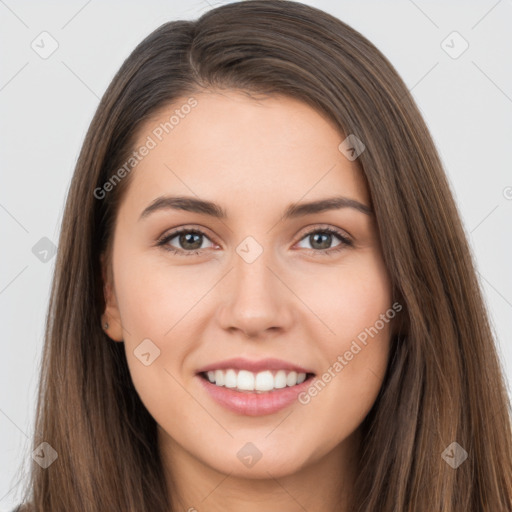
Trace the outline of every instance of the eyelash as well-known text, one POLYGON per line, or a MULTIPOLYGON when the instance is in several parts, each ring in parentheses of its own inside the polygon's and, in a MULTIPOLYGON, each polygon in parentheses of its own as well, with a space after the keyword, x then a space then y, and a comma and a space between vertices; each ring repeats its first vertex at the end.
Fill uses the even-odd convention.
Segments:
MULTIPOLYGON (((330 227, 322 228, 317 227, 303 235, 299 242, 305 238, 315 233, 330 234, 337 236, 340 239, 341 243, 334 248, 317 250, 313 249, 305 249, 311 254, 315 256, 331 256, 336 254, 347 247, 353 247, 353 242, 338 230, 330 227)), ((199 255, 204 250, 187 251, 174 248, 167 245, 168 242, 177 236, 183 233, 191 233, 204 236, 209 239, 206 233, 200 230, 188 228, 184 227, 176 230, 158 240, 156 245, 173 254, 180 256, 186 256, 199 255)))

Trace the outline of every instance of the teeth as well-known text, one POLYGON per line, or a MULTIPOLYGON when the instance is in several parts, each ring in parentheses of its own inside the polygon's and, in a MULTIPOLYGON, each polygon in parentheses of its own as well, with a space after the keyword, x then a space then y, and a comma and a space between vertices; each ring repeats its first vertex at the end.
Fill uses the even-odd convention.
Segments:
POLYGON ((287 385, 287 386, 291 386, 297 383, 297 374, 295 371, 291 371, 293 372, 288 373, 286 381, 287 385))
POLYGON ((215 373, 215 378, 216 384, 217 382, 219 386, 223 386, 225 383, 224 372, 220 370, 216 370, 215 373))
POLYGON ((284 370, 279 370, 276 374, 274 378, 274 387, 277 389, 285 388, 287 384, 287 380, 286 373, 284 370))
POLYGON ((294 386, 305 381, 306 377, 306 373, 299 373, 292 371, 280 370, 276 372, 267 370, 256 373, 244 370, 239 370, 230 369, 222 370, 208 371, 206 375, 209 381, 218 386, 223 386, 241 391, 248 391, 265 392, 277 389, 294 386))
POLYGON ((240 370, 237 377, 237 389, 245 391, 251 391, 255 389, 255 377, 253 373, 244 370, 240 370))
POLYGON ((270 371, 263 371, 256 375, 255 389, 259 391, 268 391, 274 389, 274 377, 270 371))
MULTIPOLYGON (((222 381, 226 387, 231 388, 236 388, 237 386, 237 376, 235 371, 233 370, 228 370, 225 374, 224 380, 221 379, 221 384, 218 384, 222 386, 222 381)), ((222 373, 222 371, 218 370, 217 371, 222 373)), ((216 382, 218 382, 217 380, 216 378, 216 382)))

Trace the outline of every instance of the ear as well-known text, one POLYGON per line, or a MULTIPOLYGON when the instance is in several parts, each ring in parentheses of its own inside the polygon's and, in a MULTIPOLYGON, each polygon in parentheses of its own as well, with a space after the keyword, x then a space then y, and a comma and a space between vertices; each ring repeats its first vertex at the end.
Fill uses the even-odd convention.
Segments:
POLYGON ((102 270, 103 292, 105 303, 105 310, 101 320, 103 330, 113 341, 123 342, 123 331, 120 314, 115 293, 113 278, 112 266, 103 252, 100 257, 102 270), (104 328, 106 323, 108 323, 108 329, 104 328))

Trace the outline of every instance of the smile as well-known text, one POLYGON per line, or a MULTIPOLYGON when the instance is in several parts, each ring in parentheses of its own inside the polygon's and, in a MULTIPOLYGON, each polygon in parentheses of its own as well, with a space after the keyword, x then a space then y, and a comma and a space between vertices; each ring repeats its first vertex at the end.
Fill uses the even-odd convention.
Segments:
POLYGON ((303 372, 290 371, 282 369, 280 370, 265 370, 257 373, 245 370, 229 369, 225 370, 219 369, 201 373, 202 377, 218 387, 226 387, 241 392, 264 393, 288 387, 292 387, 302 383, 311 375, 303 372))

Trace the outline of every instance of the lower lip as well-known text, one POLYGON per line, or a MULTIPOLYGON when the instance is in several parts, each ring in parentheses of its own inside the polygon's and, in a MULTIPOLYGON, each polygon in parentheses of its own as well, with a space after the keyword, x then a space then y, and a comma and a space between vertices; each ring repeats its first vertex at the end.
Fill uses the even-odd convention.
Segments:
POLYGON ((206 379, 198 375, 199 380, 213 400, 227 409, 236 413, 251 416, 259 416, 271 414, 281 410, 289 406, 297 400, 297 396, 308 387, 311 383, 313 376, 311 376, 302 383, 297 385, 262 393, 250 392, 242 392, 229 388, 217 386, 206 379))

